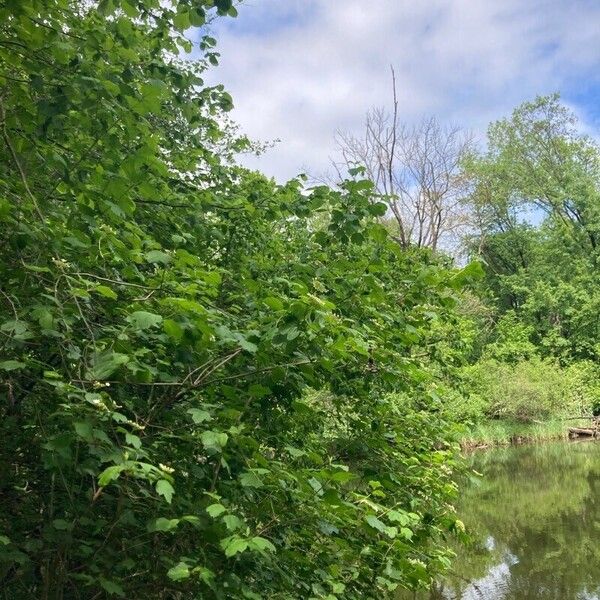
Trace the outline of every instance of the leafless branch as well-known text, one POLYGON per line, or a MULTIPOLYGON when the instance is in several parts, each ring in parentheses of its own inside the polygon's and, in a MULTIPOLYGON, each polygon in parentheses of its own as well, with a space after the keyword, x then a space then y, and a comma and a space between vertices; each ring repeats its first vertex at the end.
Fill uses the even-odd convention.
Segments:
POLYGON ((389 208, 388 219, 392 218, 397 231, 397 239, 403 247, 414 245, 436 249, 470 224, 470 213, 465 202, 467 183, 461 172, 462 159, 473 147, 473 135, 456 125, 442 125, 435 117, 427 118, 412 126, 400 121, 396 75, 392 66, 392 111, 381 108, 373 108, 367 113, 362 137, 341 131, 336 134, 336 144, 340 160, 334 164, 338 174, 349 166, 362 165, 373 182, 377 193, 387 201, 389 208))

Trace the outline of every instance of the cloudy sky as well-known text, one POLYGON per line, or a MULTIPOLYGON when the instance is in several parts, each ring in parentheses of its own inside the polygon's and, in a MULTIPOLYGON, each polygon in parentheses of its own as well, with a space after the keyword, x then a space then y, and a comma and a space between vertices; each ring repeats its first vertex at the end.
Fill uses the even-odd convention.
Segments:
POLYGON ((304 171, 316 176, 326 171, 334 151, 335 130, 359 132, 369 107, 390 105, 391 93, 390 64, 395 67, 401 116, 408 123, 430 115, 465 126, 482 136, 489 121, 505 115, 521 101, 559 90, 564 100, 577 112, 588 130, 596 133, 600 127, 600 0, 245 0, 236 19, 219 19, 213 26, 221 55, 221 65, 211 74, 211 81, 224 83, 233 96, 236 107, 233 116, 247 134, 258 140, 282 140, 252 165, 282 180, 304 171))

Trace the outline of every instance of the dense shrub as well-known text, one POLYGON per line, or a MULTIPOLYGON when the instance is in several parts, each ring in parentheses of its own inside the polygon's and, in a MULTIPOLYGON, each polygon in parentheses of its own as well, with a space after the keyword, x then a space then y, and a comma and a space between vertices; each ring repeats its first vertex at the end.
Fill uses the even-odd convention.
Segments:
POLYGON ((425 586, 448 561, 439 536, 452 527, 452 434, 425 385, 445 357, 436 345, 438 324, 451 322, 459 288, 475 274, 470 267, 456 272, 425 256, 402 252, 376 220, 386 209, 373 195, 371 182, 352 178, 337 188, 305 189, 299 180, 280 185, 231 164, 231 157, 248 142, 234 138, 218 124, 232 100, 221 87, 204 87, 201 72, 217 59, 211 37, 202 38, 198 62, 173 58, 192 45, 181 33, 216 12, 235 14, 230 0, 177 1, 139 0, 23 0, 0 7, 1 130, 0 167, 0 397, 0 585, 10 599, 107 598, 383 598, 399 587, 425 586))
POLYGON ((503 418, 527 422, 558 417, 590 415, 598 399, 599 381, 597 367, 591 363, 582 362, 566 367, 561 367, 556 362, 535 358, 515 363, 506 363, 491 359, 483 360, 465 369, 464 374, 467 382, 464 403, 464 414, 475 420, 483 418, 503 418))

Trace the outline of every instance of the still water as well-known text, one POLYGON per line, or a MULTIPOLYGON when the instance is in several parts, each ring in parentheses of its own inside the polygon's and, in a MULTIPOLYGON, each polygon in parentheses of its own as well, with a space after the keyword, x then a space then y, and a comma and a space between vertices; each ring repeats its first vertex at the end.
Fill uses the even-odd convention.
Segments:
POLYGON ((452 575, 438 585, 427 597, 433 600, 531 600, 535 599, 576 600, 600 600, 600 442, 578 442, 512 447, 474 453, 470 458, 473 469, 482 474, 482 478, 474 478, 465 485, 458 505, 459 515, 475 538, 471 547, 456 547, 457 557, 454 563, 452 575))

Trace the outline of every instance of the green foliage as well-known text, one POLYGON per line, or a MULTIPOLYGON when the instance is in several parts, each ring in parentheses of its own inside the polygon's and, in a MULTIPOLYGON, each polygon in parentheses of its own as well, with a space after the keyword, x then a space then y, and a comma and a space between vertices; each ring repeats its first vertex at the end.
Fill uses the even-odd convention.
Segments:
POLYGON ((573 417, 581 415, 591 415, 598 400, 598 382, 600 378, 597 367, 591 363, 576 363, 568 367, 561 368, 556 362, 533 358, 514 363, 500 362, 494 359, 486 359, 464 369, 465 388, 469 390, 465 401, 466 405, 463 414, 475 421, 485 418, 496 419, 500 418, 520 422, 544 421, 556 417, 573 417))
POLYGON ((538 347, 531 341, 535 334, 533 326, 523 322, 518 319, 514 311, 506 311, 496 324, 494 335, 494 341, 486 346, 485 354, 498 361, 504 361, 508 363, 514 363, 531 359, 538 355, 538 347))
POLYGON ((454 272, 428 256, 401 252, 376 219, 385 208, 371 200, 372 184, 353 178, 334 191, 323 186, 306 190, 298 179, 282 186, 232 164, 233 155, 249 144, 221 124, 232 100, 221 87, 205 87, 201 72, 217 60, 212 37, 202 36, 198 61, 174 58, 193 45, 181 33, 215 13, 235 15, 230 1, 103 0, 92 4, 63 0, 19 0, 0 7, 0 123, 3 142, 0 152, 0 356, 1 382, 0 581, 12 598, 346 598, 382 598, 399 587, 423 587, 449 562, 439 537, 452 526, 452 431, 427 388, 445 360, 439 336, 450 329, 460 287, 478 275, 477 265, 454 272))
POLYGON ((474 377, 478 382, 479 394, 486 399, 488 406, 486 410, 487 415, 494 418, 503 417, 527 422, 536 419, 545 419, 561 410, 569 410, 564 397, 564 388, 562 375, 555 364, 534 360, 520 362, 514 365, 492 361, 479 363, 474 377))
POLYGON ((511 117, 493 124, 488 131, 488 153, 471 159, 465 167, 474 184, 472 199, 479 213, 481 229, 471 245, 485 262, 487 275, 481 291, 495 307, 500 323, 510 314, 510 322, 499 332, 500 338, 506 337, 508 327, 519 328, 517 347, 506 347, 509 360, 532 356, 532 344, 541 356, 554 357, 565 363, 580 359, 596 360, 599 356, 600 322, 597 317, 600 307, 599 250, 600 216, 600 150, 592 140, 579 133, 574 115, 561 105, 557 96, 539 97, 516 108, 511 117), (537 228, 525 223, 532 217, 543 222, 537 228))
POLYGON ((508 431, 516 424, 590 413, 597 409, 597 392, 600 376, 594 364, 599 359, 600 319, 600 294, 598 234, 600 230, 600 149, 591 139, 581 134, 574 115, 554 95, 535 99, 516 108, 510 117, 490 125, 486 153, 473 156, 465 163, 465 173, 472 181, 472 200, 479 222, 479 232, 470 240, 472 254, 482 260, 485 266, 485 276, 473 290, 478 302, 462 303, 463 331, 470 333, 468 359, 472 364, 445 383, 450 389, 446 411, 450 417, 478 427, 496 428, 496 424, 485 424, 485 419, 505 419, 508 431))

